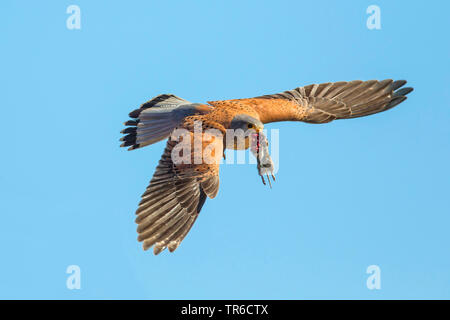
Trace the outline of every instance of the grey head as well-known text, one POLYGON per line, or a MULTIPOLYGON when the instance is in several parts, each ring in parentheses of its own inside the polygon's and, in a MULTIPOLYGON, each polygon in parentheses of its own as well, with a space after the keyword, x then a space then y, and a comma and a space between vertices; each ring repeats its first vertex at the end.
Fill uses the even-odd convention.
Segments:
POLYGON ((232 120, 230 125, 230 129, 236 130, 239 129, 243 130, 245 132, 250 129, 250 130, 261 131, 264 127, 263 123, 259 120, 249 115, 245 114, 237 114, 232 120))

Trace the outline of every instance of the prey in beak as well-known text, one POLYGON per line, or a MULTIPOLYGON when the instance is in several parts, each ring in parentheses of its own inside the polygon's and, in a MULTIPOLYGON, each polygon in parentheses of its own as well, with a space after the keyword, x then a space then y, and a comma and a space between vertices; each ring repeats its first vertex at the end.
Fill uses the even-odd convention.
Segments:
POLYGON ((268 141, 266 137, 260 129, 251 133, 250 136, 251 143, 250 144, 250 149, 253 154, 257 160, 257 167, 258 173, 261 177, 263 184, 266 185, 266 182, 264 176, 266 176, 271 189, 273 187, 270 178, 271 176, 274 182, 275 181, 275 177, 273 173, 274 169, 274 165, 269 153, 268 146, 268 141))

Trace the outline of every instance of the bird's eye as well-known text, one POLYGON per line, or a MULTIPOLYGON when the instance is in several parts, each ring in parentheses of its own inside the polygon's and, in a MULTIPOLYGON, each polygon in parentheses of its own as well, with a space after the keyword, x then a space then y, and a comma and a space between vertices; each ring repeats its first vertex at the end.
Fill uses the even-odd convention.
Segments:
POLYGON ((247 126, 249 129, 252 128, 253 128, 253 124, 249 123, 247 126))

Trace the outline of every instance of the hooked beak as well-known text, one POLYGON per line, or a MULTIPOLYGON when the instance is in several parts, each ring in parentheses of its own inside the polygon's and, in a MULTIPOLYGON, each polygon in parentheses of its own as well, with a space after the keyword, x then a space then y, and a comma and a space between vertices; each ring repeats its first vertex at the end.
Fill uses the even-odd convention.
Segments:
POLYGON ((261 126, 262 127, 256 127, 255 129, 256 133, 260 134, 263 130, 265 128, 261 126))

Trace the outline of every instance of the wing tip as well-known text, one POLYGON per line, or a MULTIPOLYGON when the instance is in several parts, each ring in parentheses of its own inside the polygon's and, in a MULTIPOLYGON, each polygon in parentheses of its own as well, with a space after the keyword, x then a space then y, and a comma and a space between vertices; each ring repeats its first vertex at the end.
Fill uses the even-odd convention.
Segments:
POLYGON ((392 90, 392 99, 386 106, 385 110, 388 110, 398 105, 408 99, 407 95, 414 91, 414 87, 402 87, 408 82, 405 80, 397 80, 393 82, 391 86, 392 90))
MULTIPOLYGON (((153 245, 149 245, 144 242, 142 246, 142 247, 144 251, 148 251, 152 246, 153 248, 153 253, 155 256, 158 255, 166 249, 166 248, 172 253, 177 249, 180 243, 178 240, 173 240, 167 245, 162 245, 157 243, 153 245)), ((138 241, 142 241, 144 240, 138 238, 138 241)))
POLYGON ((180 243, 179 241, 175 240, 176 241, 172 241, 168 244, 168 248, 169 252, 174 252, 176 250, 180 243))
POLYGON ((161 253, 166 247, 165 245, 155 244, 153 248, 153 251, 154 255, 157 255, 161 253))
POLYGON ((392 83, 392 90, 394 91, 400 88, 406 84, 408 82, 405 80, 397 80, 392 83))

